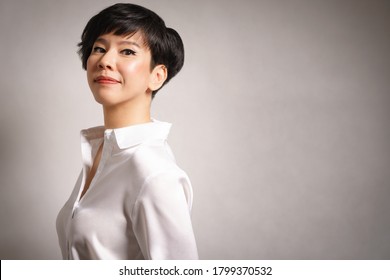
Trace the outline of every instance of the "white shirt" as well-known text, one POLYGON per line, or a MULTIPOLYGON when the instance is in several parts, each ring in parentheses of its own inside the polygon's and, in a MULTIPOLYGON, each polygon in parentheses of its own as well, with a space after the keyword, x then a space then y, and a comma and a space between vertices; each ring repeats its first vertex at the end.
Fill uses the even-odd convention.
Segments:
POLYGON ((190 217, 193 196, 191 184, 185 172, 178 167, 166 140, 170 130, 171 124, 154 120, 153 122, 116 129, 104 129, 104 127, 96 127, 81 131, 83 169, 68 200, 60 211, 56 223, 60 246, 64 259, 198 259, 198 254, 190 217), (94 177, 87 192, 80 198, 86 178, 98 149, 104 140, 101 159, 94 177))

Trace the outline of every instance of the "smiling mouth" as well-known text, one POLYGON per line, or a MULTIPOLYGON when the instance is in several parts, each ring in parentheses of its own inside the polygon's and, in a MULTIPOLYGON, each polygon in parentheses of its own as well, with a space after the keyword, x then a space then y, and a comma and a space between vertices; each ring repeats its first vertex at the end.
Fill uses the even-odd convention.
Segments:
POLYGON ((117 84, 121 82, 117 80, 109 77, 100 76, 93 80, 97 83, 102 84, 117 84))

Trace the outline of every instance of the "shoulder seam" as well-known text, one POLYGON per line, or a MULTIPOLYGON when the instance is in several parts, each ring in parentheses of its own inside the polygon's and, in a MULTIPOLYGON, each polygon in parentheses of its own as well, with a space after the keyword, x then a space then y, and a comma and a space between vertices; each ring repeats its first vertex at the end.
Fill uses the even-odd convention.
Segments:
POLYGON ((181 169, 177 169, 172 168, 165 170, 161 170, 157 172, 153 173, 146 178, 145 178, 144 182, 143 182, 139 192, 131 210, 131 218, 133 221, 134 213, 134 209, 135 209, 141 195, 141 193, 143 193, 145 186, 150 180, 161 174, 167 173, 168 174, 172 171, 173 171, 179 175, 185 177, 186 177, 185 173, 181 169), (178 171, 180 172, 177 172, 178 171))

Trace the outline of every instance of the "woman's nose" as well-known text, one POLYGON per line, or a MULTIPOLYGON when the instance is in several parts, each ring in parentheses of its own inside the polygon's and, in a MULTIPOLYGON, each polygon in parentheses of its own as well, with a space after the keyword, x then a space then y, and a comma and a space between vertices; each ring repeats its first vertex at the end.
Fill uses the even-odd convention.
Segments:
POLYGON ((114 64, 115 64, 113 56, 107 52, 101 58, 98 64, 98 68, 101 69, 106 69, 113 70, 114 68, 114 64))

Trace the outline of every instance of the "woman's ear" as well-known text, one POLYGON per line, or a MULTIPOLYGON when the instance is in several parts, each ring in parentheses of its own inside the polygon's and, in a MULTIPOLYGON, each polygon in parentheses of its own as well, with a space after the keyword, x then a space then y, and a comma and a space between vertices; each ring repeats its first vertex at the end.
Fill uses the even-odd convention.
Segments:
POLYGON ((150 78, 149 84, 149 88, 151 91, 155 91, 159 89, 163 84, 167 78, 168 73, 167 69, 165 65, 156 65, 152 71, 150 78))

